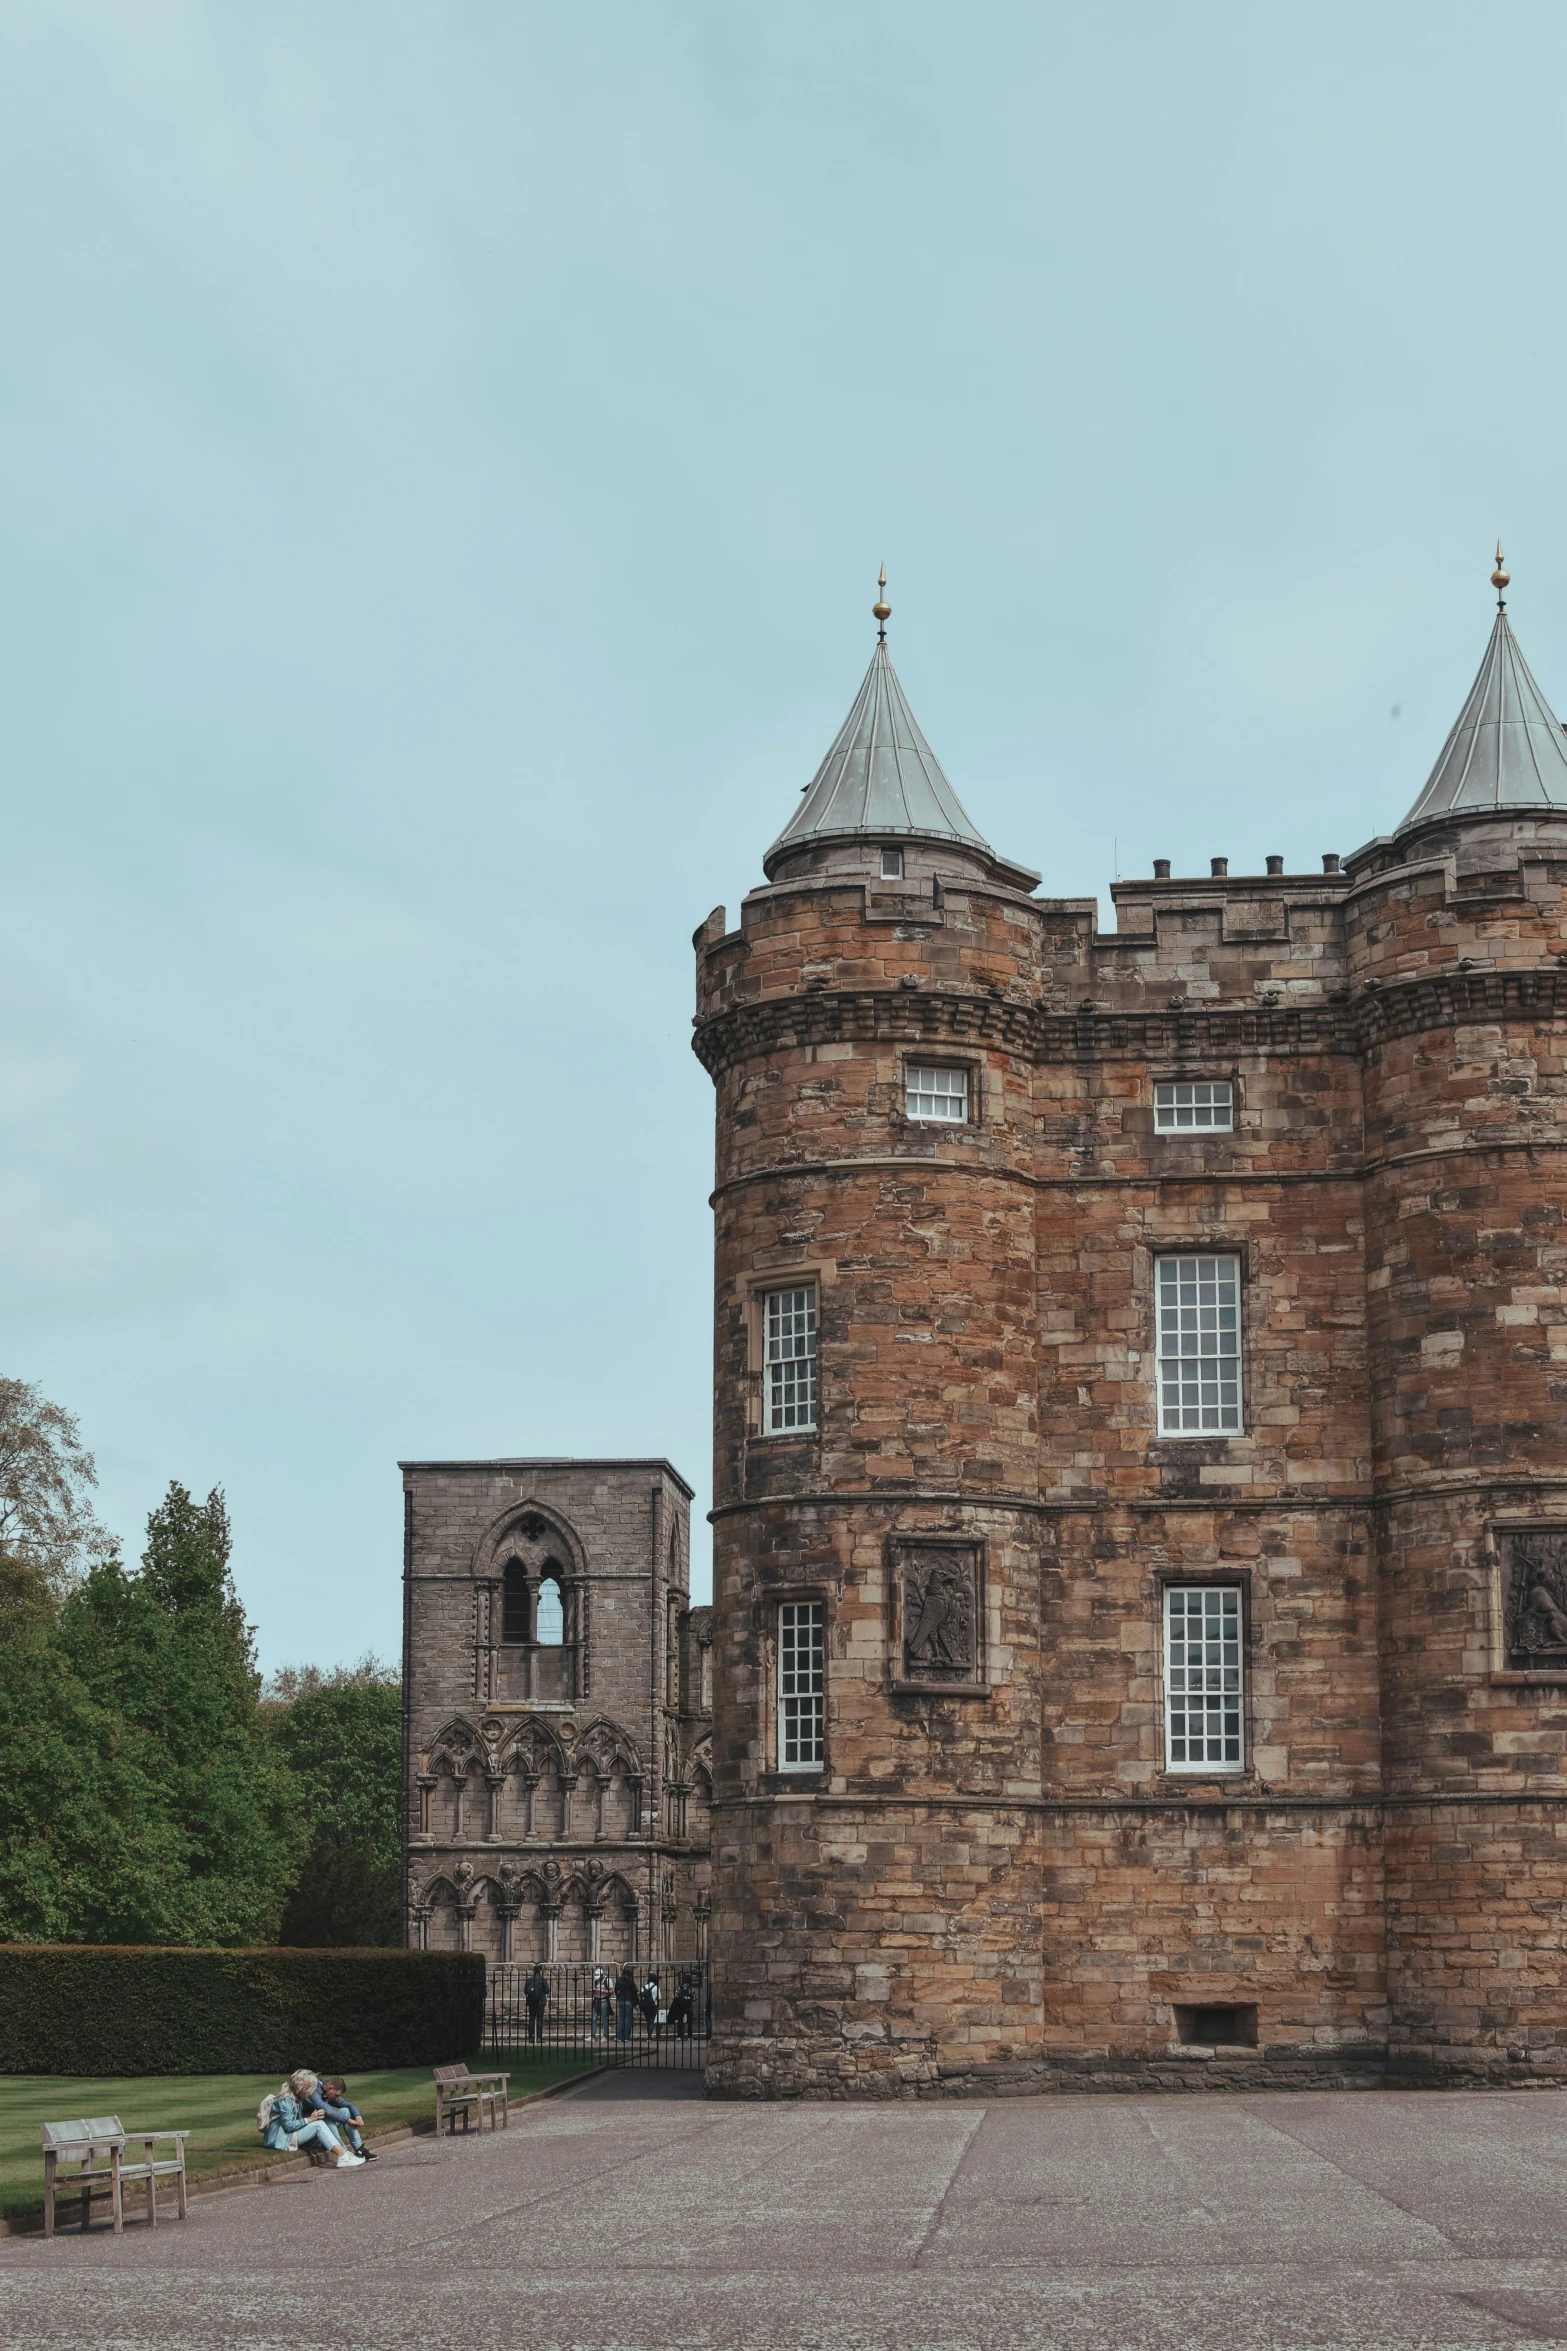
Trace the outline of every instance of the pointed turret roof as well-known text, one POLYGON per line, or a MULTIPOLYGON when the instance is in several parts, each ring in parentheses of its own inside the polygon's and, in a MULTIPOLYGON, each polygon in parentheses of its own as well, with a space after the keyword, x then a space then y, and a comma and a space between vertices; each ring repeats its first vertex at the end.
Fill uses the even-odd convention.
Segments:
POLYGON ((1507 810, 1567 809, 1567 739, 1530 671, 1511 630, 1499 589, 1508 583, 1499 568, 1498 610, 1490 639, 1475 682, 1422 793, 1398 829, 1401 834, 1415 824, 1437 817, 1507 810))
POLYGON ((995 854, 973 825, 914 718, 883 639, 878 644, 852 709, 790 822, 769 851, 763 865, 770 875, 775 859, 819 840, 914 835, 947 840, 993 859, 995 854))

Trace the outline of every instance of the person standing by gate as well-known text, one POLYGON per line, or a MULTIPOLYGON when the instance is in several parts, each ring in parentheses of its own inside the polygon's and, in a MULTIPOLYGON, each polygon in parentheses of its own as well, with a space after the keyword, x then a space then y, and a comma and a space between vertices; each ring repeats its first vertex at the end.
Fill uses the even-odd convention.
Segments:
POLYGON ((639 2004, 649 2038, 657 2038, 661 2012, 661 1998, 658 1974, 655 1969, 650 1974, 642 1989, 639 2004))
POLYGON ((529 2043, 542 2043, 544 2036, 544 2020, 550 1996, 549 1983, 536 1960, 532 1970, 524 1984, 524 1995, 527 2014, 527 2039, 529 2043))
POLYGON ((636 1982, 629 1962, 623 1964, 616 1979, 614 1988, 617 2011, 617 2039, 621 2042, 630 2042, 638 1998, 636 1982))
POLYGON ((608 1970, 602 1967, 594 1967, 590 2007, 590 2038, 595 2042, 608 2038, 613 1997, 612 1980, 608 1970))

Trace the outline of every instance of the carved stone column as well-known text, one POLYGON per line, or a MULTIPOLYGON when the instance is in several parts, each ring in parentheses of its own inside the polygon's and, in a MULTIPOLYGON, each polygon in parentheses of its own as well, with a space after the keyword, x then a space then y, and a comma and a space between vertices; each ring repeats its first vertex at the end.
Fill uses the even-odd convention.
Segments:
POLYGON ((694 1913, 696 1928, 696 1955, 699 1963, 705 1967, 709 1958, 709 1933, 711 1913, 711 1900, 705 1892, 697 1896, 694 1906, 694 1913))
POLYGON ((514 1957, 512 1947, 514 1922, 518 1918, 520 1905, 513 1903, 500 1905, 501 1963, 510 1964, 514 1957))
POLYGON ((596 1810, 595 1821, 595 1839, 602 1840, 605 1834, 605 1802, 611 1783, 608 1775, 597 1776, 595 1784, 596 1810))
POLYGON ((554 1963, 558 1957, 559 1925, 562 1905, 557 1901, 542 1904, 546 1927, 548 1961, 554 1963))
POLYGON ((431 1823, 431 1796, 438 1783, 436 1774, 420 1774, 417 1779, 419 1814, 418 1834, 422 1837, 428 1837, 432 1834, 431 1823))
POLYGON ((488 1803, 488 1824, 486 1834, 490 1841, 498 1840, 500 1834, 500 1800, 504 1785, 504 1773, 486 1773, 486 1784, 488 1803))

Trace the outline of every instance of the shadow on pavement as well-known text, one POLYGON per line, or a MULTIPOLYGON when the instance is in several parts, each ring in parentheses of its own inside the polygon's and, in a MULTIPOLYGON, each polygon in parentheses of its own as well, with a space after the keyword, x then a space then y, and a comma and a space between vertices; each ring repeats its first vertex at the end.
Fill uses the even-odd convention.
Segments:
POLYGON ((574 2100, 701 2100, 704 2096, 704 2075, 700 2070, 645 2067, 614 2068, 563 2094, 574 2100))

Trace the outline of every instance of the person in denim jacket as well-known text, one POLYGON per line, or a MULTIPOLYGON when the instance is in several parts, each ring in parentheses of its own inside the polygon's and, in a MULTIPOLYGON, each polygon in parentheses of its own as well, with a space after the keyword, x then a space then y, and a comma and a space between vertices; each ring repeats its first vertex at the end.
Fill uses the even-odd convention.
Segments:
POLYGON ((370 2161, 376 2160, 376 2152, 365 2145, 363 2137, 363 2118, 359 2109, 347 2097, 345 2084, 340 2077, 327 2077, 317 2080, 312 2076, 314 2086, 305 2101, 309 2111, 337 2126, 355 2153, 370 2161))
POLYGON ((284 2082, 270 2100, 270 2110, 262 2130, 263 2144, 281 2151, 298 2151, 318 2144, 330 2153, 337 2168, 358 2168, 364 2159, 345 2147, 332 2125, 324 2119, 311 2119, 295 2086, 298 2076, 284 2082))

